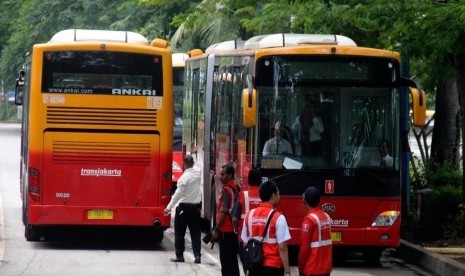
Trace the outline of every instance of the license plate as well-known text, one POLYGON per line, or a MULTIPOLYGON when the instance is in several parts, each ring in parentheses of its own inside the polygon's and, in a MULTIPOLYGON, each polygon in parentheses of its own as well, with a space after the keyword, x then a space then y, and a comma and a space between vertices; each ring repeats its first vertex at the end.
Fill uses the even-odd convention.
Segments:
POLYGON ((341 242, 342 240, 342 233, 340 232, 331 232, 331 240, 334 242, 341 242))
POLYGON ((87 213, 87 218, 90 220, 109 220, 113 219, 113 211, 111 210, 88 210, 87 213))

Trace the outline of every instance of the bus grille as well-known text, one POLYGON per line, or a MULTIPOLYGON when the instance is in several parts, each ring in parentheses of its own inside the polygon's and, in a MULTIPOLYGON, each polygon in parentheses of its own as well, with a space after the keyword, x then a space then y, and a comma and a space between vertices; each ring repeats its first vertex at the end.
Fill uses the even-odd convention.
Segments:
POLYGON ((98 164, 106 163, 111 164, 136 165, 149 165, 151 156, 151 147, 150 143, 111 142, 92 142, 70 141, 53 141, 53 162, 58 163, 75 163, 98 164))
POLYGON ((63 107, 47 106, 47 124, 65 124, 96 125, 109 126, 107 125, 118 126, 136 126, 140 127, 149 126, 157 126, 157 110, 132 109, 116 108, 100 108, 78 107, 63 107))

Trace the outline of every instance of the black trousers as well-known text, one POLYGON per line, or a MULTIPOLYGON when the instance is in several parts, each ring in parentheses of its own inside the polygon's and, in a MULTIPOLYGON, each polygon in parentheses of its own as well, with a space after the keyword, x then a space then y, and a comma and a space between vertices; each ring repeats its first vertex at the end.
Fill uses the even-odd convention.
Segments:
POLYGON ((200 204, 196 204, 180 203, 176 209, 174 225, 175 235, 175 246, 176 256, 179 257, 183 256, 183 252, 185 251, 185 237, 187 226, 189 228, 194 256, 200 256, 201 246, 201 221, 200 214, 201 208, 200 204))
POLYGON ((222 276, 240 276, 237 254, 238 254, 238 240, 237 235, 233 232, 222 232, 218 234, 219 251, 220 259, 222 276))

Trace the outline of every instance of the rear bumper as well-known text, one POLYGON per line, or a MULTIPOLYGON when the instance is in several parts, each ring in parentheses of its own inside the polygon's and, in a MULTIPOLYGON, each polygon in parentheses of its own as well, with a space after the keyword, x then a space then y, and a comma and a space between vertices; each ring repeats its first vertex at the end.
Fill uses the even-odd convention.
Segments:
POLYGON ((119 208, 104 206, 85 207, 79 206, 56 206, 50 205, 46 206, 38 205, 39 206, 30 205, 28 211, 28 224, 36 226, 59 225, 102 225, 125 226, 154 226, 155 222, 159 221, 162 228, 167 229, 170 225, 170 220, 171 216, 163 216, 164 207, 135 207, 119 208), (96 219, 89 218, 88 213, 91 210, 108 210, 112 211, 113 217, 104 219, 96 219))

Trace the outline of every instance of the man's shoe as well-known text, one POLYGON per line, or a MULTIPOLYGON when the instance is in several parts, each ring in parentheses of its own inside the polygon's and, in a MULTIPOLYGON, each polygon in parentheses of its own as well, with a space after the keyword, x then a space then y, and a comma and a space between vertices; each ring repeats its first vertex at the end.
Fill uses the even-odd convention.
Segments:
POLYGON ((182 257, 177 257, 175 258, 171 258, 170 261, 173 262, 185 262, 184 258, 182 257))
POLYGON ((194 263, 198 263, 197 264, 201 263, 201 259, 200 256, 196 256, 195 259, 194 263))

